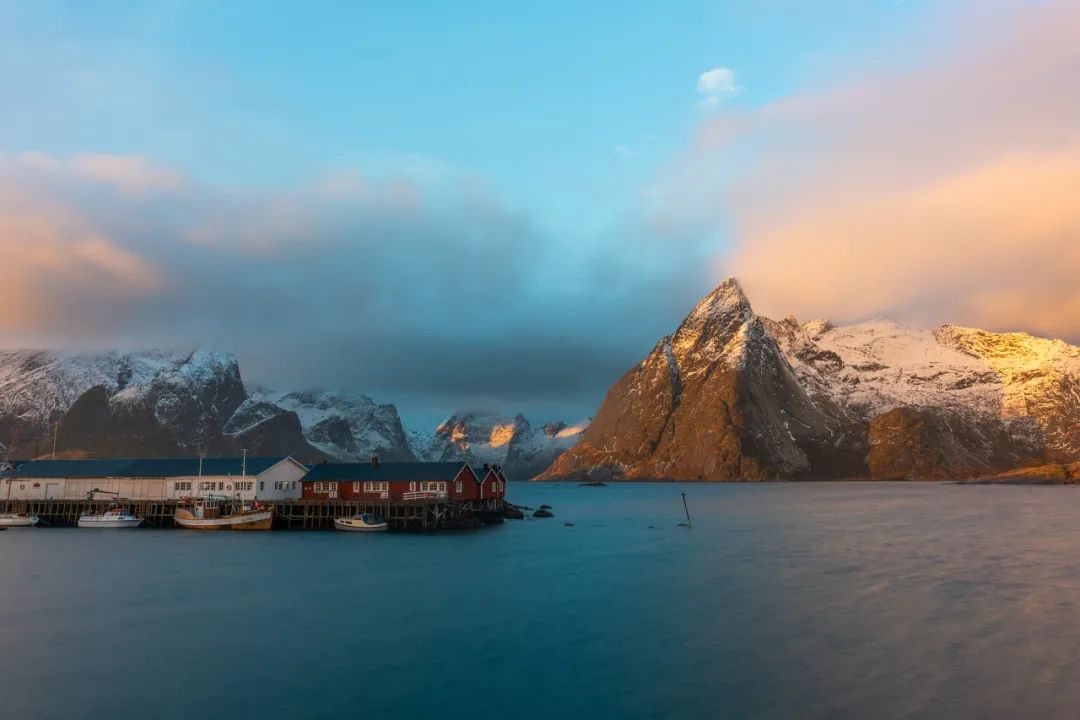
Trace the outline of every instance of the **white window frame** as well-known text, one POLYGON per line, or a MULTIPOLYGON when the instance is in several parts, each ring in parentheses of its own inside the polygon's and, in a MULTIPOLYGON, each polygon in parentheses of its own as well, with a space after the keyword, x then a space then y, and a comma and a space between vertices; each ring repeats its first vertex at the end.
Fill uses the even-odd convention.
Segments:
POLYGON ((459 494, 463 493, 463 481, 459 480, 455 482, 455 492, 459 494))

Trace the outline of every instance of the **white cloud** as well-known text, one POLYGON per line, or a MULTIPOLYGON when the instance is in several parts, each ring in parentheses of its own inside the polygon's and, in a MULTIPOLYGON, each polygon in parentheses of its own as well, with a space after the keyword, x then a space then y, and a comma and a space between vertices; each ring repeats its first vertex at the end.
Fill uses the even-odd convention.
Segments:
POLYGON ((697 81, 697 91, 702 96, 701 104, 707 106, 715 106, 738 95, 742 89, 736 82, 734 71, 728 68, 716 67, 700 74, 697 81))

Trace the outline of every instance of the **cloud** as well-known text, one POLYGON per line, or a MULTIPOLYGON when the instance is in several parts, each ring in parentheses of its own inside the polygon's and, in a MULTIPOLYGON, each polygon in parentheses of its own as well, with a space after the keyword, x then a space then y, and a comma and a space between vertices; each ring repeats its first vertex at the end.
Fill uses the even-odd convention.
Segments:
POLYGON ((182 188, 186 182, 183 174, 175 170, 156 165, 141 155, 94 154, 80 154, 63 159, 36 152, 26 152, 14 160, 28 168, 46 172, 64 173, 71 177, 88 180, 113 186, 127 193, 140 194, 163 190, 174 190, 182 188))
POLYGON ((0 328, 6 331, 36 333, 47 325, 57 335, 76 330, 86 323, 96 324, 101 314, 110 315, 115 322, 123 322, 126 313, 116 311, 117 305, 136 304, 139 299, 162 289, 166 283, 157 265, 102 233, 90 218, 75 210, 31 194, 9 183, 0 174, 0 257, 3 261, 5 302, 0 305, 0 328))
POLYGON ((184 173, 143 159, 110 158, 106 163, 26 154, 0 158, 0 252, 7 280, 0 324, 6 346, 180 348, 211 344, 237 353, 248 381, 290 387, 352 387, 426 412, 481 406, 516 412, 541 407, 550 413, 579 417, 590 413, 604 391, 696 298, 707 271, 692 239, 672 236, 659 244, 630 225, 590 242, 548 234, 522 213, 508 209, 484 182, 433 163, 408 163, 400 176, 382 169, 340 169, 307 186, 271 190, 239 187, 211 187, 184 180, 184 173))
POLYGON ((702 96, 701 104, 705 106, 715 106, 738 95, 742 89, 736 83, 734 70, 722 67, 716 67, 700 74, 697 81, 697 92, 702 96))
POLYGON ((715 258, 715 276, 739 274, 759 309, 771 313, 828 316, 844 322, 878 314, 927 323, 956 322, 1000 329, 1023 329, 1080 340, 1080 202, 1080 93, 1080 5, 1061 1, 1037 3, 997 0, 961 5, 946 15, 923 18, 941 32, 919 38, 927 52, 912 59, 908 41, 880 53, 835 87, 802 93, 757 110, 719 116, 705 124, 692 147, 661 183, 659 214, 702 233, 723 229, 731 237, 729 249, 715 258))

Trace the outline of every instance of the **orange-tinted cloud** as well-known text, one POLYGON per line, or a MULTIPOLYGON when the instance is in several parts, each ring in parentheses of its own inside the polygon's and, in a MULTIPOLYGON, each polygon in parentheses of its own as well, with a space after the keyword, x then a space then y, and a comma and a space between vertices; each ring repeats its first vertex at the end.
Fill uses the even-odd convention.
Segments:
POLYGON ((152 162, 144 156, 91 153, 78 154, 65 159, 36 152, 27 152, 16 158, 16 162, 26 168, 110 185, 127 193, 138 194, 164 190, 176 190, 186 186, 185 176, 176 170, 152 162))
POLYGON ((89 319, 84 313, 89 307, 94 317, 115 303, 135 301, 138 297, 162 289, 165 282, 159 268, 152 262, 117 243, 104 234, 87 218, 69 208, 29 194, 7 185, 0 185, 0 257, 3 261, 5 302, 0 303, 0 331, 33 331, 45 326, 62 329, 89 319), (82 302, 70 302, 74 297, 82 302))
POLYGON ((761 311, 849 320, 872 315, 895 315, 924 322, 960 322, 996 328, 1018 328, 1080 340, 1080 121, 1080 3, 991 0, 954 6, 949 15, 927 19, 940 29, 937 35, 911 39, 835 87, 811 91, 749 113, 724 115, 706 126, 666 192, 673 200, 664 210, 731 226, 733 247, 717 261, 717 275, 738 274, 761 311))

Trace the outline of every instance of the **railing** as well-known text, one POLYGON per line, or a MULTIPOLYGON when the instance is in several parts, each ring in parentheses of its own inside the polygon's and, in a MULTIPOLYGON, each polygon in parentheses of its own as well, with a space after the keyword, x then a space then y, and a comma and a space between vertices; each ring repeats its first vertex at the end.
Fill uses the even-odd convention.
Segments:
POLYGON ((404 500, 446 500, 448 496, 447 492, 431 491, 415 491, 403 493, 402 498, 404 500))

